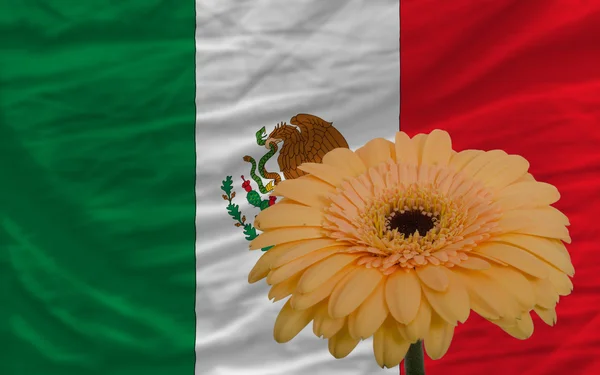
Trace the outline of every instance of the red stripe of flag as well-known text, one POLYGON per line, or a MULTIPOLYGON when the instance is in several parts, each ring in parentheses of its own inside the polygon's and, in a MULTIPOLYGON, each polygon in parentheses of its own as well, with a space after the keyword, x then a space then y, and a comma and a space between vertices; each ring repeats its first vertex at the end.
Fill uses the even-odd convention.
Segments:
POLYGON ((456 149, 500 149, 526 157, 537 180, 557 185, 563 196, 556 206, 570 217, 573 243, 568 246, 576 269, 573 294, 562 299, 557 307, 558 319, 556 327, 547 327, 534 315, 535 333, 526 342, 515 339, 473 314, 465 325, 458 327, 448 354, 441 360, 427 362, 427 375, 458 374, 517 374, 538 375, 571 374, 600 374, 600 313, 600 248, 597 243, 600 207, 600 2, 577 0, 503 0, 485 1, 463 0, 402 0, 400 25, 401 75, 401 129, 412 135, 438 128, 450 131, 456 149))

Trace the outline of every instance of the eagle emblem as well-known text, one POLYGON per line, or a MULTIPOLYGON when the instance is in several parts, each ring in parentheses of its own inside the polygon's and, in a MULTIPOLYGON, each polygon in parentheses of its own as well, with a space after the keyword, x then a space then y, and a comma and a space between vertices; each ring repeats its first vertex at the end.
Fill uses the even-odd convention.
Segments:
POLYGON ((333 126, 332 122, 328 122, 316 116, 307 114, 298 114, 290 119, 291 125, 284 124, 278 124, 275 128, 269 135, 265 143, 265 147, 269 148, 272 143, 279 144, 283 142, 277 161, 280 169, 286 179, 293 179, 306 174, 297 167, 306 162, 313 162, 320 163, 324 155, 335 148, 348 148, 348 143, 339 131, 333 126))
MULTIPOLYGON (((284 122, 276 125, 274 129, 267 135, 265 127, 257 131, 255 135, 257 145, 268 149, 267 153, 262 156, 257 163, 253 157, 246 155, 242 159, 251 165, 249 176, 257 185, 261 194, 268 194, 282 180, 280 172, 287 179, 294 179, 307 174, 298 168, 301 164, 309 162, 320 163, 324 155, 336 148, 349 148, 348 143, 339 131, 334 127, 332 122, 328 122, 316 116, 308 114, 299 114, 291 118, 289 125, 284 122), (266 164, 279 150, 277 162, 280 173, 267 171, 266 164), (268 181, 265 185, 264 180, 268 181)), ((258 233, 251 223, 246 222, 246 217, 241 212, 239 206, 233 202, 234 195, 232 175, 222 181, 223 200, 228 201, 227 211, 234 221, 234 225, 243 228, 246 240, 250 241, 257 237, 258 233)), ((246 192, 246 201, 254 207, 263 210, 276 203, 276 196, 264 197, 251 187, 250 181, 241 176, 242 182, 242 187, 246 192)), ((269 249, 264 247, 263 252, 269 249)))

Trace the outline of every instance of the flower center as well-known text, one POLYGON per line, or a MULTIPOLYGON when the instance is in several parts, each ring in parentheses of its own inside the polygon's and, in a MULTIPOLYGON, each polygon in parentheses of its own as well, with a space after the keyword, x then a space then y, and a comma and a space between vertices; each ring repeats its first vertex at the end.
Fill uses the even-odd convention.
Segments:
POLYGON ((491 200, 491 193, 479 182, 448 167, 403 165, 390 162, 371 169, 367 173, 343 182, 337 192, 330 197, 332 203, 326 210, 324 225, 330 236, 348 244, 347 252, 364 254, 357 264, 380 268, 387 275, 400 267, 410 269, 431 264, 452 267, 468 258, 468 252, 490 236, 497 229, 497 221, 503 213, 500 207, 491 200))
POLYGON ((435 225, 434 219, 431 214, 427 214, 417 210, 411 210, 400 213, 395 211, 390 214, 386 220, 386 228, 390 231, 395 230, 405 236, 405 238, 418 232, 422 236, 426 235, 435 225))

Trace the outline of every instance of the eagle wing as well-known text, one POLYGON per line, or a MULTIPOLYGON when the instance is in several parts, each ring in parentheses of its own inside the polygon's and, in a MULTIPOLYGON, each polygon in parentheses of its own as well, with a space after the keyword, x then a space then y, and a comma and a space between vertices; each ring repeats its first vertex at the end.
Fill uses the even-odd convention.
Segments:
POLYGON ((278 159, 278 163, 281 171, 286 179, 291 179, 299 177, 306 173, 296 168, 301 164, 306 161, 306 154, 304 151, 304 144, 301 142, 296 142, 292 144, 286 143, 285 142, 280 152, 278 159))
POLYGON ((308 114, 299 114, 291 118, 290 123, 298 127, 301 131, 304 142, 301 159, 298 157, 297 164, 305 162, 313 162, 320 163, 324 155, 335 148, 349 148, 348 143, 342 135, 332 124, 316 116, 308 114))

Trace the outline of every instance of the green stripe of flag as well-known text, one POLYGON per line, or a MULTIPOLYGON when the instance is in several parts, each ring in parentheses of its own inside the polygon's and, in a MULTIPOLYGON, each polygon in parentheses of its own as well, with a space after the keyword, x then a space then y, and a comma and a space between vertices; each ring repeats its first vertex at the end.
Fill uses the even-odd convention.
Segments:
POLYGON ((50 2, 2 0, 0 6, 0 140, 0 324, 3 346, 0 373, 25 375, 140 374, 190 375, 194 373, 195 213, 195 148, 194 1, 134 0, 120 2, 59 0, 50 2))

